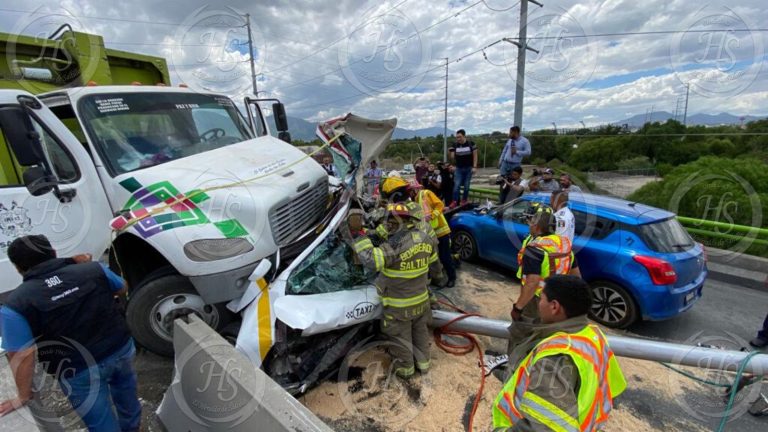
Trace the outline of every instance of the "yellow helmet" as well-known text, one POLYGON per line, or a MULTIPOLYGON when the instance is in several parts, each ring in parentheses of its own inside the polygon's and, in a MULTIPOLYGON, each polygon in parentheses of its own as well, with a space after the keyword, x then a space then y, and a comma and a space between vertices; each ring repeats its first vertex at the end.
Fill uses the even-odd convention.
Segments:
POLYGON ((387 177, 383 182, 381 191, 386 195, 391 195, 393 191, 403 187, 407 187, 408 183, 404 179, 400 177, 387 177))
POLYGON ((387 205, 386 209, 388 217, 405 218, 412 218, 414 217, 409 208, 405 204, 401 203, 391 203, 387 205))

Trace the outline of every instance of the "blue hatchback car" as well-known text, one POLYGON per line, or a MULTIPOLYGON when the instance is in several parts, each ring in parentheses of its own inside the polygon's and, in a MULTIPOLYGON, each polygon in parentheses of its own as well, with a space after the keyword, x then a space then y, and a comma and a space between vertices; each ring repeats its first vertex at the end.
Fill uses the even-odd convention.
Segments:
MULTIPOLYGON (((569 206, 575 218, 575 236, 573 247, 583 277, 593 289, 593 303, 590 318, 609 327, 625 328, 639 319, 656 320, 667 319, 688 310, 702 296, 702 288, 707 275, 706 260, 703 246, 693 240, 671 212, 620 199, 584 193, 577 193, 570 196, 569 206)), ((526 194, 505 205, 456 213, 450 220, 454 249, 464 261, 478 257, 517 271, 517 253, 529 230, 524 212, 535 202, 549 203, 549 194, 526 194)))

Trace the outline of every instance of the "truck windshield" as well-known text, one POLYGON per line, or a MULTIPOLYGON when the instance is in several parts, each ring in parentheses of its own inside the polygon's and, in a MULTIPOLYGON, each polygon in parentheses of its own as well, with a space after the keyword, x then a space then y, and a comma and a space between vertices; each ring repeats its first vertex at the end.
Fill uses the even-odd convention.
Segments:
POLYGON ((251 135, 233 103, 228 98, 210 95, 163 92, 152 93, 138 92, 93 95, 85 97, 79 102, 79 109, 86 131, 112 174, 117 175, 216 149, 250 139, 251 135))

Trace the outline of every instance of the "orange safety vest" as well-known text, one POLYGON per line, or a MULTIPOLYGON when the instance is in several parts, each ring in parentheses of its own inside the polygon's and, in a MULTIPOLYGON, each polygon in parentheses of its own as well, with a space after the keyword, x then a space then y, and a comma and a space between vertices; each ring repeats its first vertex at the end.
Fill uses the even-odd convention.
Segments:
POLYGON ((544 252, 544 258, 542 265, 539 284, 534 295, 539 296, 543 288, 545 280, 552 274, 557 274, 564 275, 569 273, 573 260, 573 256, 571 242, 567 237, 554 234, 549 235, 532 238, 530 235, 525 239, 517 257, 518 263, 517 276, 524 285, 524 279, 522 273, 522 264, 525 251, 527 247, 536 247, 540 249, 544 252))
POLYGON ((541 341, 522 361, 513 375, 506 383, 494 402, 492 411, 494 428, 503 428, 510 427, 525 417, 523 414, 547 426, 554 431, 583 432, 599 430, 605 423, 612 408, 612 400, 626 389, 626 381, 602 331, 596 325, 588 325, 576 334, 557 333, 541 341), (578 405, 578 418, 574 417, 535 393, 528 391, 531 367, 540 359, 551 355, 568 355, 577 367, 580 379, 577 397, 578 405))

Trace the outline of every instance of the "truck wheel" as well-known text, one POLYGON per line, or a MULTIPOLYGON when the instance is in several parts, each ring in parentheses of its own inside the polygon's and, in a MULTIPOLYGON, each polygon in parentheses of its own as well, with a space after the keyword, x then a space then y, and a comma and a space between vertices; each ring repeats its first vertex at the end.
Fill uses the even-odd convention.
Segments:
POLYGON ((177 274, 166 274, 142 283, 131 293, 126 312, 128 325, 135 340, 149 350, 161 356, 172 357, 174 352, 172 340, 174 320, 192 313, 196 314, 211 327, 218 330, 226 326, 231 319, 232 315, 223 304, 213 305, 206 305, 198 294, 188 278, 177 274))
POLYGON ((615 328, 625 328, 637 321, 638 317, 638 309, 632 296, 622 287, 616 284, 606 281, 595 281, 590 283, 593 303, 589 315, 593 320, 608 327, 615 328))

